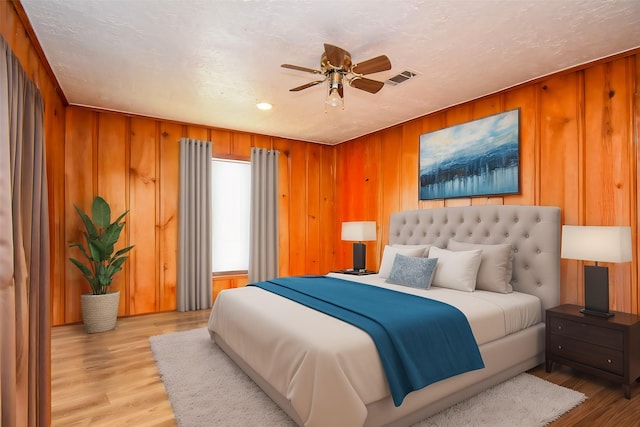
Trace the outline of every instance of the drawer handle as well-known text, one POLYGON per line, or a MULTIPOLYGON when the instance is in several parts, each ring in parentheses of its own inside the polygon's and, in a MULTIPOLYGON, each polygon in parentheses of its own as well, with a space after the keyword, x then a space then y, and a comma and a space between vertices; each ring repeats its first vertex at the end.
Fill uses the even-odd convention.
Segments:
POLYGON ((562 330, 562 326, 558 326, 558 330, 562 330))
POLYGON ((561 350, 562 349, 562 345, 558 345, 558 349, 561 350))
POLYGON ((613 362, 611 361, 613 360, 609 359, 606 361, 610 364, 613 362))

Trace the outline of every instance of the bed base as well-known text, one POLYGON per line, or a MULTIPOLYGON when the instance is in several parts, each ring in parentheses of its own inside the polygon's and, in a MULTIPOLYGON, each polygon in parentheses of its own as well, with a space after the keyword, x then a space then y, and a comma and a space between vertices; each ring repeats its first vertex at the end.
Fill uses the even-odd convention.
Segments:
POLYGON ((210 331, 211 338, 240 368, 248 376, 295 422, 299 426, 303 426, 304 424, 290 403, 290 401, 265 380, 227 345, 224 339, 217 334, 210 331))
MULTIPOLYGON (((364 426, 369 427, 387 426, 398 427, 409 426, 441 411, 482 391, 539 365, 544 362, 544 324, 540 323, 522 331, 480 346, 480 350, 485 364, 484 369, 463 374, 434 384, 423 389, 409 394, 400 407, 395 407, 390 397, 367 405, 368 413, 364 426)), ((280 393, 260 376, 229 347, 221 336, 213 333, 213 340, 296 424, 302 426, 304 425, 287 398, 280 393)))

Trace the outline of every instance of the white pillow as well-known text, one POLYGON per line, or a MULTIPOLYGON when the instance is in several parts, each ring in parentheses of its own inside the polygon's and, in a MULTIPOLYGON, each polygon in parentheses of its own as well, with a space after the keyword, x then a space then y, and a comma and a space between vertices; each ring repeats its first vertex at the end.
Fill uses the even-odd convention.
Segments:
POLYGON ((424 254, 424 248, 420 247, 403 248, 393 247, 385 244, 382 260, 380 264, 379 272, 379 276, 386 279, 389 275, 392 269, 396 254, 414 257, 422 257, 424 254))
POLYGON ((407 249, 418 248, 422 248, 424 251, 423 255, 420 256, 424 257, 427 257, 429 250, 429 249, 432 245, 427 244, 415 245, 394 244, 392 246, 395 248, 407 249))
POLYGON ((481 260, 482 250, 478 249, 467 251, 455 252, 433 246, 429 251, 429 258, 438 258, 437 265, 433 279, 432 285, 469 292, 474 292, 476 285, 476 279, 481 260))
POLYGON ((513 255, 513 247, 509 244, 477 244, 460 242, 453 240, 449 240, 448 245, 448 249, 455 251, 464 251, 478 249, 482 249, 481 263, 478 271, 476 289, 502 293, 511 293, 513 289, 510 283, 512 277, 513 255))

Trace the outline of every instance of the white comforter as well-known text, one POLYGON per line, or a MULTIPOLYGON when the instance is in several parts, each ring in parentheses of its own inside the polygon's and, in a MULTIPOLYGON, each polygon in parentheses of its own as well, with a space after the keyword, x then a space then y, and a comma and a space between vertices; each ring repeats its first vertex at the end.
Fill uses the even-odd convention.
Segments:
MULTIPOLYGON (((208 326, 211 332, 219 335, 253 369, 291 402, 292 406, 306 426, 362 426, 367 415, 366 405, 390 396, 383 368, 373 341, 366 332, 339 320, 259 288, 245 287, 223 291, 219 294, 212 310, 208 326)), ((428 290, 422 290, 387 284, 376 275, 358 277, 330 274, 335 277, 369 283, 446 302, 459 308, 468 318, 478 346, 541 322, 540 301, 533 296, 521 293, 501 294, 484 291, 470 293, 434 287, 428 290)))

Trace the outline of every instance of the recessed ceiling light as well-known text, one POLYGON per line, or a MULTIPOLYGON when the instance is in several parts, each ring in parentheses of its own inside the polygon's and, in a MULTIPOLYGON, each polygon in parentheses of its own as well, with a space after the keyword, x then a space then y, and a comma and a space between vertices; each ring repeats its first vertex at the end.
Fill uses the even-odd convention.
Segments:
POLYGON ((256 105, 258 109, 266 111, 266 110, 270 110, 272 107, 273 106, 269 103, 265 102, 260 102, 256 104, 256 105))

